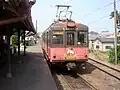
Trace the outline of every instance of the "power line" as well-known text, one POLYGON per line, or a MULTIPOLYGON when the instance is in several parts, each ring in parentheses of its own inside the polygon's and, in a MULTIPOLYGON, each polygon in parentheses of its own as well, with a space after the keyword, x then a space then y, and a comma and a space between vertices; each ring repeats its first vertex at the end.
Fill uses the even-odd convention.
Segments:
POLYGON ((67 3, 67 4, 71 2, 72 1, 74 0, 69 0, 67 3))
POLYGON ((64 2, 64 4, 68 4, 72 1, 74 0, 70 0, 66 2, 64 2))
POLYGON ((111 17, 107 15, 108 16, 103 16, 98 19, 100 20, 93 21, 87 24, 89 25, 93 23, 99 22, 99 21, 104 19, 108 17, 111 17))
MULTIPOLYGON (((98 19, 100 20, 98 20, 94 21, 93 21, 87 24, 89 25, 93 23, 100 22, 98 21, 101 20, 102 20, 107 17, 111 17, 109 16, 105 16, 101 17, 98 19)), ((104 8, 111 5, 115 3, 115 2, 110 3, 108 4, 103 7, 104 8)), ((96 12, 102 9, 102 8, 98 8, 96 11, 96 12)), ((88 16, 92 14, 92 13, 86 15, 88 15, 88 16)), ((120 1, 120 0, 115 1, 118 2, 120 1)))
MULTIPOLYGON (((88 16, 92 15, 94 12, 97 12, 104 8, 105 8, 115 3, 113 2, 110 3, 106 5, 101 8, 98 8, 94 11, 90 13, 84 15, 85 17, 88 16)), ((120 1, 120 0, 115 1, 118 2, 120 1)))

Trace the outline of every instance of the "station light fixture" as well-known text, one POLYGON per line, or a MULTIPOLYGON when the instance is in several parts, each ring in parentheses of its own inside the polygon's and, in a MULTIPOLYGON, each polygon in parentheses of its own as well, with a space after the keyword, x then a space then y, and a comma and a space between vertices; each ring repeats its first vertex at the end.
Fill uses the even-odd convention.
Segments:
POLYGON ((9 2, 9 0, 5 0, 5 2, 9 2))

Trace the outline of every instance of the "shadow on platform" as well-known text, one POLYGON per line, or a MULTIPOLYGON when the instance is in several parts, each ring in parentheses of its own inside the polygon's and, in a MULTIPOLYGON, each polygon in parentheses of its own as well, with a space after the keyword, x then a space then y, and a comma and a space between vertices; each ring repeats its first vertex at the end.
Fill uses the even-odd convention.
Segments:
MULTIPOLYGON (((40 81, 41 77, 40 79, 41 74, 40 76, 41 72, 40 74, 40 68, 43 68, 41 69, 42 71, 44 67, 40 67, 40 65, 45 64, 40 61, 44 59, 42 53, 33 53, 27 52, 26 56, 21 55, 20 57, 16 56, 12 57, 13 58, 12 63, 12 71, 13 77, 10 79, 6 78, 6 76, 5 76, 7 72, 7 63, 0 71, 0 90, 40 90, 40 83, 41 83, 40 81), (18 62, 18 60, 21 60, 22 62, 20 65, 18 62)), ((41 86, 41 88, 43 87, 45 86, 41 86)))

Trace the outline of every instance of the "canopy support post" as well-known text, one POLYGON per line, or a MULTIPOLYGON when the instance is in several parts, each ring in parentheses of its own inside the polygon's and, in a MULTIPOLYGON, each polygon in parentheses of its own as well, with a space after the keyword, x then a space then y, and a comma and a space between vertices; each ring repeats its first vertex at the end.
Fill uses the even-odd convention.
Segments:
POLYGON ((8 27, 9 26, 6 27, 7 31, 7 44, 8 50, 7 54, 8 58, 7 56, 8 61, 7 59, 8 65, 8 72, 6 76, 8 77, 6 78, 12 78, 12 70, 11 57, 11 50, 10 39, 11 35, 10 37, 10 31, 8 27))

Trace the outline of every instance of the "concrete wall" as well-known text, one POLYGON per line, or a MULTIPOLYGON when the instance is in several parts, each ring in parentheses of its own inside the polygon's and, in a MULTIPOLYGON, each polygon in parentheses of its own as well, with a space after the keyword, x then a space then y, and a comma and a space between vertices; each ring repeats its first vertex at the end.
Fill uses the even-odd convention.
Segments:
POLYGON ((110 46, 112 49, 114 47, 114 43, 103 43, 103 50, 101 51, 109 51, 111 49, 107 49, 106 46, 110 46))
POLYGON ((98 39, 94 41, 94 50, 98 50, 102 51, 103 47, 102 43, 101 43, 98 39), (96 47, 99 46, 99 48, 96 47))
POLYGON ((94 42, 90 40, 89 43, 89 49, 95 49, 93 48, 94 42))
POLYGON ((92 49, 92 41, 89 41, 89 49, 92 49))

